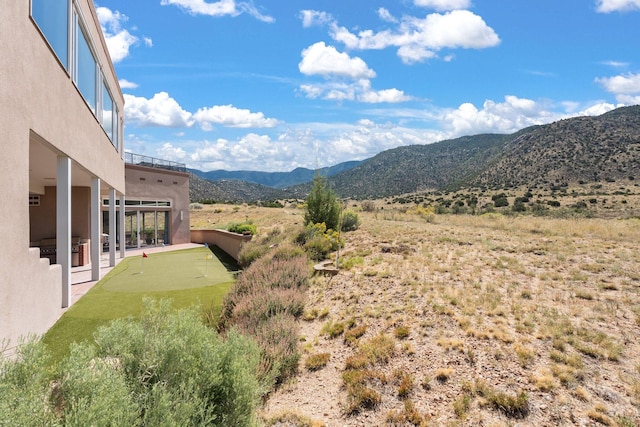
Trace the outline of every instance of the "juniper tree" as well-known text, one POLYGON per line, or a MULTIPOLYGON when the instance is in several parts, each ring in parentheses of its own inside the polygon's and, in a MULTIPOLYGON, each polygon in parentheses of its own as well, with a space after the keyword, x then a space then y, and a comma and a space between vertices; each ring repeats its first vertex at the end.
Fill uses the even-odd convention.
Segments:
POLYGON ((340 216, 340 206, 336 196, 329 186, 326 177, 316 173, 313 182, 313 187, 308 195, 306 200, 305 225, 310 224, 325 223, 327 229, 331 229, 336 230, 339 224, 340 216))

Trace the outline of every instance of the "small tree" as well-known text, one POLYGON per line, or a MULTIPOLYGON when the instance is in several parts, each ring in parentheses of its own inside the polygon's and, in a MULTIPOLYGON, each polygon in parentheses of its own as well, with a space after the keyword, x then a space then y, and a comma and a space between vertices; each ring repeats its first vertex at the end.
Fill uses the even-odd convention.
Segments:
POLYGON ((340 205, 334 192, 329 188, 327 178, 316 172, 313 182, 313 186, 306 200, 305 224, 315 224, 324 223, 328 229, 337 230, 340 219, 340 205))

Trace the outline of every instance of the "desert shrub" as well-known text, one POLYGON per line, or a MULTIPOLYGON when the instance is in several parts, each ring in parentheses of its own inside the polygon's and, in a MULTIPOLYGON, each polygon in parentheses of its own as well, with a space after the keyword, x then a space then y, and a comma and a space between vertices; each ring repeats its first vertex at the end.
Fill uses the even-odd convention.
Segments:
POLYGON ((309 273, 306 257, 301 256, 283 260, 262 258, 258 260, 240 274, 236 282, 227 297, 233 300, 239 296, 254 292, 256 289, 261 290, 275 288, 299 288, 305 291, 308 285, 309 273))
POLYGON ((310 371, 314 371, 318 370, 322 368, 327 364, 330 359, 330 353, 317 353, 308 356, 305 362, 305 367, 310 371))
POLYGON ((337 337, 343 334, 345 328, 344 323, 340 322, 335 322, 329 321, 323 325, 321 333, 328 335, 332 339, 337 337))
POLYGON ((488 401, 497 409, 504 413, 506 416, 514 418, 523 418, 527 416, 529 412, 528 396, 525 392, 521 392, 516 395, 513 395, 501 392, 493 392, 488 397, 488 401))
POLYGON ((513 207, 512 205, 512 211, 515 212, 524 212, 527 210, 526 205, 521 201, 517 200, 514 203, 513 207))
POLYGON ((492 197, 494 204, 495 208, 509 206, 509 203, 507 197, 503 195, 498 195, 500 196, 494 196, 492 197))
POLYGON ((358 229, 360 225, 360 221, 359 217, 356 212, 351 210, 347 210, 343 212, 341 230, 344 231, 353 231, 358 229))
POLYGON ((191 210, 199 210, 203 209, 203 205, 199 203, 191 203, 189 207, 190 207, 191 210))
POLYGON ((316 236, 309 240, 305 243, 304 248, 308 255, 310 259, 316 261, 320 261, 326 258, 328 254, 331 250, 331 242, 327 239, 322 236, 316 236))
MULTIPOLYGON (((445 213, 446 207, 444 207, 441 209, 437 209, 431 206, 416 206, 409 209, 408 208, 407 213, 412 215, 416 215, 423 219, 427 222, 432 223, 435 219, 436 213, 445 213), (438 210, 440 212, 435 212, 438 210)), ((440 207, 440 205, 437 206, 440 207)))
POLYGON ((271 254, 271 258, 274 260, 286 260, 293 259, 305 256, 305 252, 300 246, 289 244, 284 244, 278 246, 274 248, 271 254))
POLYGON ((457 417, 463 419, 466 415, 470 408, 471 402, 471 396, 465 393, 453 402, 454 413, 455 413, 457 417))
POLYGON ((306 416, 293 412, 283 412, 272 417, 264 421, 266 427, 279 426, 304 427, 325 427, 324 423, 320 421, 314 420, 306 416))
POLYGON ((119 360, 111 356, 97 357, 95 349, 92 345, 85 343, 80 344, 72 343, 69 356, 61 366, 62 377, 56 385, 53 394, 55 406, 64 407, 64 424, 69 426, 136 425, 139 414, 138 406, 130 394, 130 388, 126 377, 122 371, 118 369, 119 360))
POLYGON ((363 212, 375 212, 376 209, 374 201, 366 200, 361 203, 361 207, 363 212))
POLYGON ((265 391, 280 383, 295 373, 300 356, 297 349, 298 329, 296 318, 302 315, 304 311, 305 292, 308 285, 309 273, 306 256, 302 255, 289 258, 264 257, 257 260, 241 273, 238 279, 224 300, 222 312, 218 324, 218 329, 222 331, 234 326, 242 333, 256 340, 261 350, 261 359, 258 371, 258 377, 265 391))
POLYGON ((212 329, 202 324, 197 309, 172 310, 170 302, 145 299, 140 319, 120 319, 98 329, 95 336, 96 345, 85 343, 71 345, 69 356, 60 362, 58 372, 54 372, 43 342, 30 342, 20 348, 15 359, 1 361, 0 373, 0 420, 10 420, 11 426, 54 425, 76 426, 143 425, 258 425, 255 413, 261 393, 256 376, 260 353, 256 343, 231 330, 224 340, 212 329))
POLYGON ((352 385, 347 387, 347 404, 346 413, 351 414, 357 413, 363 409, 373 409, 381 403, 382 399, 379 393, 371 388, 361 384, 352 385))
POLYGON ((250 221, 247 221, 242 223, 231 223, 226 227, 227 231, 234 233, 241 234, 246 234, 255 235, 257 232, 257 226, 250 221))
POLYGON ((347 330, 344 335, 344 342, 350 345, 355 343, 358 339, 364 335, 367 329, 367 325, 360 325, 347 330))
POLYGON ((397 391, 398 397, 403 399, 407 398, 410 394, 413 388, 414 384, 413 378, 410 374, 405 371, 401 370, 396 370, 393 375, 394 379, 398 382, 398 393, 397 391))
POLYGON ((388 362, 391 357, 395 352, 395 341, 390 337, 384 334, 380 334, 364 342, 359 344, 359 351, 368 359, 371 364, 388 362))
POLYGON ((238 330, 255 339, 261 349, 261 358, 258 370, 258 378, 265 392, 282 383, 296 373, 300 356, 297 346, 299 330, 295 318, 286 314, 280 314, 261 323, 244 323, 238 330))
POLYGON ((394 330, 394 335, 399 339, 404 339, 408 337, 410 332, 410 330, 408 326, 402 325, 397 327, 394 330))
POLYGON ((50 358, 41 342, 31 340, 22 344, 18 349, 14 359, 0 359, 0 417, 1 423, 11 420, 12 425, 16 426, 49 425, 54 425, 55 417, 49 403, 50 390, 49 385, 52 373, 48 368, 50 364, 50 358))
POLYGON ((274 208, 284 208, 284 206, 281 201, 275 200, 273 201, 266 201, 261 203, 261 204, 263 207, 274 208))
POLYGON ((233 312, 235 324, 242 324, 245 322, 263 322, 270 318, 282 313, 291 315, 296 318, 302 315, 304 309, 305 293, 301 292, 293 288, 277 288, 266 291, 264 290, 256 290, 256 292, 248 295, 236 304, 233 312))
POLYGON ((140 405, 141 425, 251 425, 255 424, 254 413, 259 397, 259 389, 256 377, 256 370, 259 360, 259 350, 255 343, 232 330, 228 332, 225 341, 213 330, 200 322, 196 309, 182 310, 174 314, 170 309, 170 302, 163 300, 158 303, 146 298, 140 320, 124 319, 116 320, 106 327, 99 328, 96 334, 97 357, 113 357, 122 371, 134 400, 140 405))
POLYGON ((260 244, 256 242, 250 241, 242 244, 241 248, 238 255, 238 263, 240 267, 245 268, 252 264, 253 262, 262 257, 269 251, 269 246, 264 244, 260 244))

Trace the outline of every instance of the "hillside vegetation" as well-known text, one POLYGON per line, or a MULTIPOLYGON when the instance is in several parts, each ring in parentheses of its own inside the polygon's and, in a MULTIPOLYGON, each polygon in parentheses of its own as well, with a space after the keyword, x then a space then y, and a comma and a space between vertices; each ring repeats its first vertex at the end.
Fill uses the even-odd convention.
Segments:
MULTIPOLYGON (((488 189, 508 189, 519 187, 546 189, 584 183, 612 182, 636 179, 640 168, 640 106, 620 108, 597 117, 580 117, 563 120, 546 125, 530 127, 509 135, 487 134, 468 136, 426 145, 405 146, 385 151, 346 170, 329 177, 332 187, 341 198, 373 199, 431 190, 488 189)), ((193 178, 191 195, 193 202, 209 197, 219 201, 249 202, 291 198, 304 198, 312 186, 308 183, 277 190, 236 181, 204 181, 193 178)))
POLYGON ((507 189, 520 186, 544 188, 585 182, 616 181, 622 179, 635 179, 640 167, 640 106, 620 108, 597 117, 581 117, 563 120, 547 125, 531 127, 510 135, 477 135, 433 144, 402 147, 386 151, 356 167, 331 178, 334 188, 342 197, 365 198, 378 198, 430 189, 439 190, 469 188, 507 189))

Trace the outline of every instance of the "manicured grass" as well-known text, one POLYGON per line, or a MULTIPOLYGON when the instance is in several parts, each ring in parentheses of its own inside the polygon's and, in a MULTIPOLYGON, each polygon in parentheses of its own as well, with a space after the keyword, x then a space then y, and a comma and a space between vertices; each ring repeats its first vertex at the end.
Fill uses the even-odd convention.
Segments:
POLYGON ((220 260, 207 248, 196 248, 151 254, 143 260, 141 256, 125 258, 85 295, 71 307, 45 335, 43 339, 57 361, 67 354, 70 343, 76 341, 92 341, 94 333, 99 326, 107 324, 114 319, 128 317, 138 317, 142 308, 142 300, 144 296, 160 299, 165 298, 172 299, 174 309, 200 304, 204 307, 221 306, 223 298, 235 280, 233 275, 228 271, 220 260))

